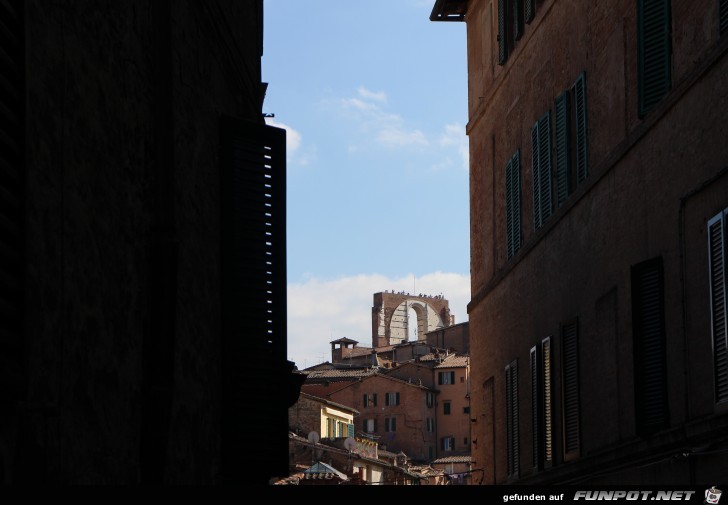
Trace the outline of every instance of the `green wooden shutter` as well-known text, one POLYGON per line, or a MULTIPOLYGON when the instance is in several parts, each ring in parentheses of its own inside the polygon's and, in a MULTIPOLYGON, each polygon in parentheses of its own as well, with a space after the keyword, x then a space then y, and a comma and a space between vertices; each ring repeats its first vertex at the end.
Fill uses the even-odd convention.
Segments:
POLYGON ((513 360, 505 369, 506 381, 506 430, 507 452, 507 473, 510 478, 517 478, 519 473, 519 440, 518 427, 519 423, 518 414, 518 373, 517 360, 513 360))
POLYGON ((570 136, 570 95, 568 91, 565 91, 555 99, 555 153, 557 196, 557 202, 558 206, 563 205, 571 193, 571 166, 570 145, 571 141, 570 136))
MULTIPOLYGON (((505 195, 506 203, 505 201, 506 213, 506 240, 507 258, 512 257, 514 252, 513 239, 513 199, 511 185, 512 187, 512 179, 511 175, 512 169, 512 160, 510 159, 506 162, 505 169, 505 195)), ((440 377, 440 384, 442 384, 440 377)))
POLYGON ((523 8, 522 4, 523 0, 511 0, 511 4, 513 8, 513 15, 512 22, 513 20, 514 40, 521 40, 523 33, 523 29, 524 25, 523 20, 523 8))
POLYGON ((578 456, 580 445, 580 430, 579 381, 578 344, 578 322, 575 320, 562 326, 561 332, 563 365, 562 370, 563 405, 564 459, 568 460, 578 456))
POLYGON ((654 105, 658 103, 671 87, 671 23, 670 0, 638 0, 637 26, 638 43, 639 117, 644 117, 654 105))
POLYGON ((512 232, 513 240, 513 255, 520 249, 521 243, 521 187, 520 164, 520 149, 517 149, 511 160, 511 184, 513 212, 512 211, 513 218, 512 222, 513 228, 512 232))
POLYGON ((542 224, 546 222, 552 213, 552 183, 551 154, 551 122, 550 120, 551 114, 549 110, 539 121, 539 127, 538 131, 539 137, 539 165, 540 169, 539 178, 539 186, 542 224))
POLYGON ((586 99, 586 90, 585 73, 582 73, 575 82, 572 88, 574 99, 574 104, 575 148, 575 159, 577 182, 581 183, 588 177, 588 133, 586 99))
POLYGON ((25 334, 24 320, 25 300, 25 127, 25 53, 24 1, 2 0, 0 4, 0 401, 13 402, 22 400, 26 394, 27 371, 24 346, 25 334))
POLYGON ((723 211, 708 222, 710 292, 711 324, 713 347, 715 398, 716 403, 728 402, 728 333, 726 329, 726 279, 725 264, 726 260, 725 231, 725 213, 723 211))
POLYGON ((632 267, 632 286, 633 338, 634 345, 635 407, 637 418, 637 431, 643 433, 648 433, 667 426, 668 421, 667 374, 664 310, 664 293, 662 259, 657 258, 632 267))
POLYGON ((539 121, 536 121, 532 127, 531 131, 532 145, 532 172, 533 196, 534 229, 539 229, 543 223, 541 212, 540 170, 539 155, 539 121))
POLYGON ((719 34, 722 35, 728 32, 728 0, 719 0, 719 7, 718 5, 719 13, 719 34))
POLYGON ((530 23, 534 19, 535 13, 535 0, 524 0, 524 19, 526 23, 530 23))
POLYGON ((507 41, 506 5, 506 0, 498 0, 498 33, 497 37, 499 48, 498 64, 503 65, 507 59, 508 54, 507 41))

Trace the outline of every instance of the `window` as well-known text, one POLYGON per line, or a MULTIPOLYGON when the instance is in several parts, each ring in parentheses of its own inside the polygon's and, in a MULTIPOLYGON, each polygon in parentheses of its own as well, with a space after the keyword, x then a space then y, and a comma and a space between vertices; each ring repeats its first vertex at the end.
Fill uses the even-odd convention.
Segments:
POLYGON ((469 414, 470 412, 470 407, 468 406, 464 407, 463 408, 463 413, 465 414, 469 414))
POLYGON ((580 418, 578 350, 578 321, 575 319, 561 327, 561 332, 563 365, 562 366, 562 378, 563 398, 562 402, 564 457, 565 462, 578 457, 580 448, 580 418))
POLYGON ((507 258, 511 258, 520 249, 521 243, 521 193, 520 170, 520 149, 518 149, 508 161, 505 168, 506 193, 506 230, 507 258))
POLYGON ((365 420, 365 424, 364 431, 367 433, 375 433, 377 430, 377 420, 375 419, 367 419, 365 420))
POLYGON ((533 467, 539 470, 553 465, 553 455, 552 444, 553 440, 552 427, 552 386, 551 363, 551 337, 546 337, 538 345, 533 347, 530 352, 531 395, 533 446, 533 467))
POLYGON ((433 418, 426 418, 426 431, 431 433, 435 431, 435 422, 433 418))
POLYGON ((355 435, 355 428, 354 424, 347 424, 346 427, 346 436, 348 437, 352 437, 352 439, 355 435))
POLYGON ((455 384, 455 371, 450 371, 446 372, 438 372, 438 385, 444 385, 455 384))
POLYGON ((447 401, 443 402, 443 414, 446 415, 450 415, 451 413, 451 403, 450 401, 447 401))
POLYGON ((556 98, 555 103, 555 165, 557 206, 563 205, 576 186, 588 177, 588 129, 586 99, 586 84, 585 73, 582 72, 571 87, 556 98))
POLYGON ((648 433, 667 426, 668 421, 667 374, 665 328, 663 267, 661 257, 633 266, 631 270, 634 355, 635 405, 638 432, 648 433))
POLYGON ((728 0, 719 0, 719 34, 722 35, 728 32, 728 0))
POLYGON ((395 432, 396 430, 396 419, 397 418, 394 417, 390 418, 385 418, 385 432, 395 432))
POLYGON ((670 0, 638 0, 637 5, 638 70, 639 102, 639 117, 644 117, 663 97, 671 87, 671 23, 670 0))
POLYGON ((451 436, 449 437, 445 437, 441 438, 441 449, 444 451, 453 451, 455 448, 455 438, 451 436))
POLYGON ((432 392, 426 392, 426 404, 428 408, 430 408, 434 407, 434 393, 432 392))
POLYGON ((363 397, 363 403, 364 407, 376 406, 377 404, 377 395, 378 394, 375 393, 371 394, 364 394, 363 397))
POLYGON ((728 402, 728 335, 726 317, 726 217, 728 208, 711 219, 708 223, 709 280, 711 328, 713 349, 714 397, 716 403, 723 403, 728 402))
POLYGON ((508 57, 515 47, 517 41, 522 38, 524 31, 524 22, 531 22, 535 13, 535 0, 498 0, 498 33, 497 38, 499 45, 498 63, 502 65, 506 62, 508 57))
POLYGON ((468 438, 466 436, 463 440, 463 445, 467 446, 468 442, 468 438))
POLYGON ((518 367, 517 360, 515 360, 505 367, 506 404, 506 412, 507 474, 508 478, 518 478, 519 472, 519 435, 518 426, 519 422, 518 413, 518 367))
POLYGON ((434 453, 434 449, 431 445, 429 448, 428 446, 428 458, 429 460, 433 460, 435 456, 434 453))
POLYGON ((552 194, 551 181, 552 177, 551 160, 551 115, 549 111, 536 122, 531 129, 532 143, 532 161, 534 228, 539 229, 550 217, 552 210, 552 194))
POLYGON ((389 393, 386 393, 385 398, 385 406, 396 406, 400 404, 400 393, 398 392, 393 392, 389 393))

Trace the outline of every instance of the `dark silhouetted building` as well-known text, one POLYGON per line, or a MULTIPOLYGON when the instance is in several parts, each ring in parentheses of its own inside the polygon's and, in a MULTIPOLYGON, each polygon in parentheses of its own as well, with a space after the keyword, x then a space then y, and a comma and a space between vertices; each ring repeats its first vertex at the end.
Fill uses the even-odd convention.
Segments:
POLYGON ((132 484, 267 484, 270 477, 287 473, 287 409, 298 397, 298 385, 286 352, 285 131, 265 125, 262 107, 266 85, 260 81, 263 44, 263 1, 195 0, 61 2, 0 0, 0 404, 0 480, 5 483, 132 484))

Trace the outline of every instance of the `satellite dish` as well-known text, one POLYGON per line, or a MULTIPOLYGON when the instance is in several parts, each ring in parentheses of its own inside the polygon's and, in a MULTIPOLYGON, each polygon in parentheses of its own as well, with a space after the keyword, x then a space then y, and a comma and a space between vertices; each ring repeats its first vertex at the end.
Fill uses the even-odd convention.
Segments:
POLYGON ((315 444, 319 441, 320 437, 318 433, 315 431, 310 431, 307 437, 309 442, 315 444))
POLYGON ((344 442, 344 446, 347 450, 351 451, 355 448, 356 444, 355 440, 351 437, 347 437, 344 442))

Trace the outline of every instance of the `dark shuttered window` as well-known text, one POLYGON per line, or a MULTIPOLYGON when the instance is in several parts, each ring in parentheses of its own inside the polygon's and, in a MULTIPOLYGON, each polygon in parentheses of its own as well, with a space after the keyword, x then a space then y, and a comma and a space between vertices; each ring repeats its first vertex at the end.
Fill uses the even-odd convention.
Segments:
POLYGON ((520 149, 507 161, 505 169, 506 195, 506 229, 507 257, 510 258, 520 249, 521 243, 521 189, 520 166, 520 149))
POLYGON ((570 133, 571 129, 570 112, 570 93, 565 91, 555 99, 555 154, 557 197, 557 203, 560 207, 565 202, 572 191, 571 176, 571 137, 570 133))
POLYGON ((506 422, 507 462, 507 472, 508 478, 518 478, 519 474, 519 432, 518 428, 519 424, 518 401, 518 364, 516 359, 505 367, 506 397, 506 422))
POLYGON ((552 212, 552 183, 551 154, 551 115, 549 111, 532 126, 532 148, 534 219, 534 226, 537 230, 548 220, 552 212))
POLYGON ((513 26, 514 40, 520 40, 523 34, 524 23, 523 0, 511 0, 512 12, 512 20, 513 26))
POLYGON ((531 414, 532 444, 533 466, 538 469, 540 466, 541 454, 540 447, 542 439, 541 428, 541 395, 540 391, 541 387, 539 373, 538 346, 533 346, 530 351, 530 367, 531 389, 531 414))
POLYGON ((507 17, 506 8, 507 0, 498 0, 498 33, 497 37, 499 50, 498 63, 502 66, 506 61, 508 56, 507 29, 507 17))
POLYGON ((643 117, 658 103, 671 87, 671 23, 670 0, 638 0, 637 22, 638 56, 639 116, 643 117))
POLYGON ((588 177, 588 128, 587 117, 586 94, 586 82, 585 73, 582 73, 576 80, 572 88, 572 93, 574 105, 574 138, 575 150, 574 154, 577 180, 577 184, 582 182, 588 177))
POLYGON ((580 449, 580 420, 579 381, 578 338, 578 320, 574 319, 561 327, 562 350, 562 405, 564 460, 567 461, 578 457, 580 449))
POLYGON ((638 433, 649 433, 668 425, 667 375, 664 302, 663 266, 661 257, 633 266, 631 271, 632 285, 633 335, 634 346, 635 402, 638 433))
POLYGON ((22 400, 25 396, 26 374, 24 317, 25 237, 25 145, 24 141, 25 123, 25 67, 24 2, 15 0, 0 0, 0 401, 4 403, 22 400))
POLYGON ((719 0, 719 6, 718 4, 719 14, 719 33, 721 36, 726 33, 728 33, 728 0, 719 0))
POLYGON ((728 402, 728 333, 726 327, 726 221, 727 209, 711 219, 708 224, 709 278, 711 323, 713 350, 714 384, 714 396, 716 404, 728 402))
POLYGON ((285 403, 269 401, 285 390, 287 354, 286 345, 287 282, 286 275, 286 139, 284 129, 222 116, 220 124, 221 141, 222 289, 222 333, 221 337, 223 418, 223 462, 227 474, 244 471, 239 456, 250 446, 249 433, 256 433, 257 439, 269 441, 266 450, 253 456, 264 466, 275 465, 279 460, 287 461, 287 442, 280 446, 270 443, 287 430, 287 407, 285 403), (252 416, 246 405, 269 405, 252 416), (251 375, 260 378, 260 386, 250 389, 249 380, 251 375), (253 363, 245 358, 251 355, 257 356, 253 363), (245 373, 241 372, 241 363, 247 363, 245 373))
POLYGON ((534 19, 536 6, 535 5, 535 0, 524 0, 524 22, 529 23, 534 19))
POLYGON ((553 398, 552 359, 551 342, 551 337, 546 337, 541 344, 541 374, 543 386, 542 391, 543 399, 542 403, 543 421, 543 433, 542 437, 543 457, 543 463, 544 467, 550 467, 553 463, 553 416, 552 412, 553 398))

